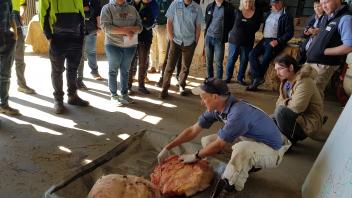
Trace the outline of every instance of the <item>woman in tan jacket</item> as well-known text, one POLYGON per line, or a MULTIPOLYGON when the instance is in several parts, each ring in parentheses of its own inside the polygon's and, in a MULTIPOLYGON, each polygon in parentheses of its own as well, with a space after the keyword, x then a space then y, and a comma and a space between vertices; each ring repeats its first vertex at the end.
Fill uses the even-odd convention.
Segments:
POLYGON ((322 126, 323 122, 323 103, 319 92, 313 79, 316 75, 316 71, 310 67, 302 65, 302 67, 298 66, 297 61, 292 57, 288 55, 283 55, 277 57, 274 61, 277 74, 281 81, 280 90, 279 88, 280 94, 277 101, 274 116, 278 126, 283 134, 293 143, 304 139, 308 136, 314 136, 315 133, 318 133, 322 126))

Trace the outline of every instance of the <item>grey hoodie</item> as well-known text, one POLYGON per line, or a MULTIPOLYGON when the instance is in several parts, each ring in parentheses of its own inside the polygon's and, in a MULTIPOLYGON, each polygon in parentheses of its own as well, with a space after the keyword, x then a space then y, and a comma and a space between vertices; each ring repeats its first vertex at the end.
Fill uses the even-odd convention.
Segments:
POLYGON ((132 6, 125 3, 121 5, 117 4, 115 0, 110 0, 110 2, 103 7, 101 13, 101 26, 105 33, 105 45, 107 44, 114 45, 120 47, 128 47, 124 46, 123 35, 115 34, 112 31, 113 27, 121 27, 136 26, 140 26, 142 31, 142 23, 139 14, 136 9, 132 6))

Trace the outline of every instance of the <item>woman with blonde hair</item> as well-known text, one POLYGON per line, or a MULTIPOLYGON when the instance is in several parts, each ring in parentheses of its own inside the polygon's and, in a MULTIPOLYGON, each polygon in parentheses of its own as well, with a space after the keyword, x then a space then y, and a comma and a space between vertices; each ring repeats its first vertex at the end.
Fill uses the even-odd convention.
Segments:
POLYGON ((255 0, 241 0, 240 3, 239 10, 235 10, 235 21, 232 29, 229 34, 229 41, 228 56, 226 68, 226 82, 229 83, 233 75, 234 69, 234 65, 236 62, 239 55, 240 55, 240 65, 238 74, 236 82, 242 85, 246 85, 245 80, 244 82, 245 73, 248 63, 249 57, 249 53, 253 47, 255 38, 255 34, 258 30, 260 26, 261 20, 261 16, 260 12, 255 9, 255 0))

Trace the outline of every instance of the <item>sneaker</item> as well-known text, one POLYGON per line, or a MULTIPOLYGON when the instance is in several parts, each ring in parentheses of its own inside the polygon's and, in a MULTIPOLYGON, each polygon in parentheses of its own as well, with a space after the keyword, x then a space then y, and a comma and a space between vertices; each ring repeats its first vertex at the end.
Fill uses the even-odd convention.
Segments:
POLYGON ((168 96, 168 91, 166 90, 162 90, 159 96, 160 99, 166 99, 168 96))
POLYGON ((54 113, 59 114, 63 114, 65 111, 66 110, 64 106, 62 101, 55 101, 54 104, 54 113))
POLYGON ((82 80, 77 80, 76 84, 77 88, 77 89, 84 90, 88 90, 87 86, 84 84, 82 80))
POLYGON ((140 92, 144 94, 150 94, 150 91, 148 89, 147 90, 145 86, 141 86, 143 87, 139 87, 138 90, 140 92))
POLYGON ((187 94, 186 89, 184 87, 180 86, 179 89, 179 94, 182 96, 186 96, 187 94))
POLYGON ((111 96, 111 99, 110 99, 114 106, 115 106, 119 107, 123 105, 119 100, 119 96, 117 95, 115 96, 111 96))
POLYGON ((78 95, 73 95, 75 96, 69 96, 68 99, 68 104, 73 105, 80 106, 84 107, 89 106, 89 102, 80 98, 78 95))
POLYGON ((4 113, 3 114, 12 116, 21 115, 19 111, 19 110, 12 108, 8 105, 4 105, 6 106, 0 106, 0 113, 4 113))
POLYGON ((20 92, 22 92, 28 94, 35 94, 36 93, 35 90, 27 86, 23 87, 20 86, 16 89, 20 92))
POLYGON ((123 104, 130 104, 134 103, 134 100, 131 98, 126 94, 124 96, 123 94, 120 98, 119 96, 119 101, 123 104))
POLYGON ((103 80, 103 78, 101 77, 99 73, 91 73, 92 77, 96 80, 103 80))

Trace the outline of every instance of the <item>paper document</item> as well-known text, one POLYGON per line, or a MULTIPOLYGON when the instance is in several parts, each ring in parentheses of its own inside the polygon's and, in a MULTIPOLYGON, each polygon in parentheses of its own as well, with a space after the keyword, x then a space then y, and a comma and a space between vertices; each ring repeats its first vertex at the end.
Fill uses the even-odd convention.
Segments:
POLYGON ((138 34, 135 34, 131 37, 127 36, 123 36, 123 38, 124 46, 127 47, 135 45, 139 44, 138 43, 138 34))

